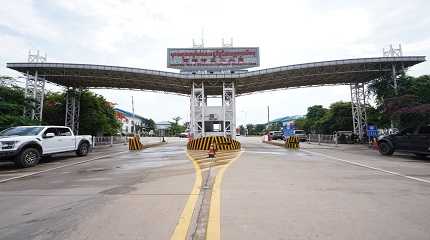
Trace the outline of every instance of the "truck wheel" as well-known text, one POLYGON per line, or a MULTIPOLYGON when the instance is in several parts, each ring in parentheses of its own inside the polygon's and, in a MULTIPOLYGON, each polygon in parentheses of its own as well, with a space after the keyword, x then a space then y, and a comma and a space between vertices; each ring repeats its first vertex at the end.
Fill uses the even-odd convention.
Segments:
POLYGON ((18 167, 23 168, 33 167, 34 166, 38 164, 41 157, 41 153, 37 149, 33 148, 27 148, 23 150, 22 151, 17 157, 15 161, 15 163, 18 167))
POLYGON ((88 154, 89 150, 89 144, 85 142, 83 143, 81 143, 78 148, 76 152, 77 155, 80 156, 86 156, 88 154))
POLYGON ((392 155, 394 153, 394 149, 393 148, 389 143, 385 142, 380 142, 379 145, 379 152, 383 155, 392 155))

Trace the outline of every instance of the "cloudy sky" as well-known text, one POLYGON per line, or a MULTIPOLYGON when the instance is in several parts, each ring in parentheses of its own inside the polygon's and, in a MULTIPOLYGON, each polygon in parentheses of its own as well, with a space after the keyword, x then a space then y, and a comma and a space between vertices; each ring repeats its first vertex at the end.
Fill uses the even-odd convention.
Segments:
MULTIPOLYGON (((215 1, 193 0, 170 1, 158 0, 90 0, 16 0, 2 2, 0 10, 0 74, 18 76, 16 72, 6 69, 6 62, 26 62, 29 49, 48 53, 48 62, 62 62, 113 65, 172 71, 166 68, 166 48, 171 47, 192 47, 192 38, 199 40, 203 32, 205 47, 220 47, 222 38, 228 39, 233 38, 234 46, 260 46, 261 68, 272 67, 301 63, 348 58, 377 57, 382 55, 382 48, 401 43, 404 55, 430 55, 430 1, 365 0, 355 1, 338 0, 328 1, 298 1, 278 0, 255 1, 221 0, 215 1)), ((246 122, 259 123, 266 121, 266 108, 270 105, 271 119, 289 115, 305 114, 308 106, 319 104, 326 106, 335 101, 350 99, 349 88, 345 86, 337 86, 275 91, 244 96, 237 99, 237 111, 238 125, 246 122)), ((135 112, 158 121, 170 120, 177 115, 188 121, 189 101, 186 97, 139 91, 111 90, 93 90, 126 111, 131 109, 131 96, 135 96, 135 112)), ((426 62, 408 70, 411 75, 430 74, 430 64, 426 62)), ((50 90, 59 90, 49 85, 50 90)))

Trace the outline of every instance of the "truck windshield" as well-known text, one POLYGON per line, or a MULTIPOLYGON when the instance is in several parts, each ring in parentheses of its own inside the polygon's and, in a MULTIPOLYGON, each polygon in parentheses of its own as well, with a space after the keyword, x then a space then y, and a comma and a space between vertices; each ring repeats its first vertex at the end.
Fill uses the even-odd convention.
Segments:
POLYGON ((297 130, 296 129, 295 134, 304 134, 306 133, 302 130, 297 130))
POLYGON ((9 128, 0 132, 0 136, 33 136, 38 134, 42 131, 43 127, 12 127, 14 128, 9 128))

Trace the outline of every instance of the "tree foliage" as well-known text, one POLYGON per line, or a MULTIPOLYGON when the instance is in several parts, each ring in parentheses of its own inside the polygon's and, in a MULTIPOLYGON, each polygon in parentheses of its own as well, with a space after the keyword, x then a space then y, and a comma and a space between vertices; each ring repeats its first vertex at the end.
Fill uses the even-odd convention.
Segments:
POLYGON ((246 128, 248 132, 248 135, 261 135, 265 133, 266 131, 266 124, 248 124, 247 123, 246 128))
MULTIPOLYGON (((118 133, 121 126, 121 124, 115 117, 115 112, 111 104, 104 99, 104 97, 96 94, 85 89, 81 94, 80 99, 80 111, 79 134, 86 134, 98 136, 105 135, 114 135, 118 133)), ((44 120, 48 125, 64 125, 65 121, 65 92, 55 92, 53 93, 48 93, 45 98, 44 111, 44 116, 46 116, 44 120)))
MULTIPOLYGON (((13 126, 24 125, 33 125, 39 123, 23 116, 24 108, 31 109, 32 107, 31 102, 25 100, 24 91, 21 87, 14 85, 1 84, 0 87, 0 130, 13 126)), ((0 80, 4 83, 11 78, 8 77, 0 76, 0 80)))
POLYGON ((308 108, 303 125, 303 129, 307 131, 308 132, 320 132, 321 130, 321 121, 320 121, 328 111, 329 110, 325 108, 321 105, 315 105, 308 108))
POLYGON ((180 124, 179 123, 179 122, 182 118, 178 116, 171 119, 174 121, 169 123, 171 123, 170 130, 170 134, 175 136, 176 135, 181 133, 185 131, 186 129, 186 127, 180 124))
POLYGON ((416 125, 423 122, 430 123, 430 75, 425 75, 418 77, 407 76, 403 74, 397 79, 398 90, 397 94, 395 93, 392 80, 389 76, 374 81, 369 84, 369 91, 375 95, 376 97, 378 107, 377 108, 382 114, 381 119, 387 123, 390 119, 398 122, 399 128, 404 128, 416 125))

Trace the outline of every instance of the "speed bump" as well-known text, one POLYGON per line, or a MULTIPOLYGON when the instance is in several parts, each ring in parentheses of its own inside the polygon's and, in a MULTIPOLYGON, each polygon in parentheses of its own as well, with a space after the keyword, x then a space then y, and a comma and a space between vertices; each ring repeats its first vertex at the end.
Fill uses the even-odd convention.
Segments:
POLYGON ((205 137, 202 137, 188 141, 187 148, 189 150, 208 150, 213 143, 216 149, 217 150, 237 150, 241 148, 241 145, 239 141, 229 138, 222 136, 209 136, 205 137))

